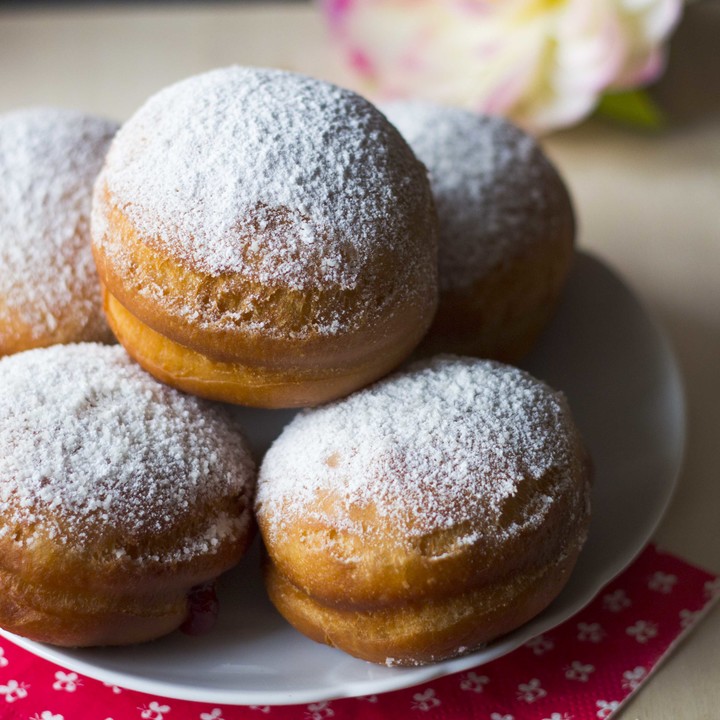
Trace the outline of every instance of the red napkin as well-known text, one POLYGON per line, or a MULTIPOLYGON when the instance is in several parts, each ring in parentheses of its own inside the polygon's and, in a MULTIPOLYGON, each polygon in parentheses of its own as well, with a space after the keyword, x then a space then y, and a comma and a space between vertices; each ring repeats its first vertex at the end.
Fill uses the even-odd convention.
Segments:
POLYGON ((381 695, 291 706, 227 706, 168 699, 105 685, 36 657, 0 637, 0 717, 4 720, 263 720, 349 720, 357 718, 380 720, 403 717, 427 720, 471 719, 484 720, 608 720, 643 683, 720 596, 720 578, 700 569, 651 545, 585 609, 557 628, 528 642, 512 653, 490 663, 416 687, 381 695))

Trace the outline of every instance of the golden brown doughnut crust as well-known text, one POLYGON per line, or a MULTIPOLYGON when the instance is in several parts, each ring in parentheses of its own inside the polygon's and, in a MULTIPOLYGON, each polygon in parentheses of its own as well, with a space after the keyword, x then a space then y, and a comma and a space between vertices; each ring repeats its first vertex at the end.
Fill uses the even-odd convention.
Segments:
MULTIPOLYGON (((85 317, 83 312, 78 312, 77 306, 69 306, 65 308, 56 308, 55 315, 57 326, 55 330, 39 334, 36 325, 27 323, 23 317, 22 312, 10 307, 0 297, 0 316, 2 316, 0 334, 0 357, 32 349, 46 347, 53 344, 63 344, 86 341, 113 342, 113 336, 105 319, 98 315, 94 318, 89 319, 85 317)), ((88 286, 87 291, 78 289, 74 300, 81 306, 91 305, 100 307, 99 285, 88 286)))
MULTIPOLYGON (((269 541, 274 566, 287 579, 317 600, 333 607, 372 609, 406 602, 443 599, 482 586, 498 583, 515 574, 527 573, 538 567, 551 567, 560 556, 577 554, 572 549, 584 536, 587 519, 584 506, 586 480, 589 475, 589 462, 584 448, 578 444, 573 479, 580 489, 555 497, 540 527, 528 526, 512 535, 504 536, 510 527, 521 525, 527 512, 527 498, 521 493, 504 501, 501 512, 501 523, 490 532, 475 533, 471 521, 411 538, 407 537, 405 522, 393 526, 383 520, 376 505, 352 507, 353 522, 363 528, 381 528, 380 537, 370 542, 367 535, 346 530, 340 526, 340 519, 348 512, 344 488, 316 497, 313 514, 299 522, 283 523, 282 541, 269 541)), ((551 492, 558 482, 557 474, 551 471, 538 481, 534 493, 551 492)), ((282 521, 274 514, 283 514, 281 505, 268 521, 260 513, 260 525, 266 537, 271 536, 270 526, 282 521)), ((400 506, 402 497, 383 500, 400 506)), ((285 511, 291 515, 291 500, 285 511)))
MULTIPOLYGON (((130 354, 154 376, 184 391, 215 400, 265 407, 288 407, 313 405, 340 397, 386 374, 412 352, 430 325, 436 306, 436 290, 433 277, 414 276, 409 280, 426 291, 417 298, 399 293, 393 271, 393 258, 378 253, 377 268, 387 268, 381 273, 382 283, 345 292, 315 288, 311 295, 285 287, 271 288, 258 281, 249 283, 246 275, 226 275, 213 279, 153 249, 139 236, 119 207, 107 211, 108 231, 122 236, 125 261, 109 258, 102 245, 94 244, 93 251, 103 285, 104 307, 111 329, 130 354), (384 314, 358 322, 359 328, 333 336, 313 332, 306 327, 310 314, 322 312, 332 315, 339 307, 352 308, 371 290, 386 309, 384 314), (271 335, 226 319, 243 317, 243 305, 249 296, 264 298, 261 309, 273 331, 271 335), (148 285, 172 289, 171 294, 193 304, 192 317, 203 317, 203 325, 187 321, 188 312, 170 313, 164 297, 160 300, 143 292, 148 285)), ((433 214, 415 219, 412 231, 420 235, 435 232, 433 214)))
MULTIPOLYGON (((270 541, 272 560, 265 559, 265 582, 271 600, 286 619, 305 635, 372 662, 413 665, 437 661, 470 651, 522 625, 543 610, 555 598, 565 584, 576 561, 587 532, 588 516, 582 507, 586 501, 585 492, 556 498, 542 528, 528 530, 500 543, 493 540, 463 543, 469 527, 457 527, 420 538, 415 544, 383 524, 383 541, 343 531, 334 519, 342 516, 344 504, 341 487, 337 495, 318 500, 318 513, 327 516, 327 523, 318 523, 315 518, 288 526, 281 543, 270 541)), ((502 513, 507 527, 522 520, 524 497, 513 498, 502 513)), ((582 487, 591 473, 584 449, 578 446, 577 484, 582 487)), ((370 527, 379 521, 372 506, 355 510, 355 520, 370 527)), ((553 487, 554 481, 548 477, 540 486, 553 487)))
POLYGON ((561 177, 549 165, 544 192, 552 200, 543 211, 543 218, 534 222, 548 233, 538 238, 535 243, 514 254, 509 253, 504 261, 466 287, 448 287, 441 289, 438 310, 431 327, 418 351, 418 355, 429 356, 442 352, 490 358, 510 363, 517 363, 532 349, 554 313, 560 296, 571 270, 575 254, 575 219, 570 197, 561 177))
MULTIPOLYGON (((243 555, 252 536, 249 528, 241 542, 226 540, 213 554, 183 562, 172 562, 168 559, 141 562, 131 556, 115 557, 112 551, 122 543, 113 544, 106 535, 79 551, 60 546, 51 538, 36 533, 31 549, 18 544, 24 530, 20 525, 15 532, 0 538, 0 625, 5 629, 33 640, 66 647, 133 644, 163 636, 180 626, 188 616, 188 593, 192 587, 213 580, 236 564, 243 555)), ((178 544, 182 543, 183 530, 178 528, 178 544)))
POLYGON ((265 583, 271 600, 281 613, 295 628, 315 641, 339 648, 352 655, 376 663, 403 666, 423 665, 465 654, 517 628, 537 615, 551 603, 566 583, 575 564, 580 548, 579 544, 571 554, 551 562, 545 567, 522 573, 510 573, 505 577, 471 590, 446 596, 430 596, 377 608, 362 610, 342 604, 329 604, 317 601, 313 596, 297 588, 269 560, 265 565, 265 583))

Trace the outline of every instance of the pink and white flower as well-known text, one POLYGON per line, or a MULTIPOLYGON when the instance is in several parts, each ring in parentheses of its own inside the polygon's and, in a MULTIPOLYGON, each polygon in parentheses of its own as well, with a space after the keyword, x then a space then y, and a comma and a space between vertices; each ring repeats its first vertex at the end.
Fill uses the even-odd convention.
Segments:
POLYGON ((643 85, 660 75, 664 61, 664 46, 681 12, 682 0, 473 0, 322 0, 329 23, 353 70, 368 83, 369 90, 382 97, 412 97, 471 108, 481 112, 507 116, 527 128, 542 131, 574 123, 592 111, 603 91, 643 85))

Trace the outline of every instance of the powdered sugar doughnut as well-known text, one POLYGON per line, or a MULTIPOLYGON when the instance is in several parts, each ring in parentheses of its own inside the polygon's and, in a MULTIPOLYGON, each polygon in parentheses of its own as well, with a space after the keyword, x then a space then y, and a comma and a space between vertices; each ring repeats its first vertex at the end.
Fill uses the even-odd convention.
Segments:
POLYGON ((387 372, 410 353, 429 326, 436 304, 436 218, 425 170, 396 131, 372 105, 350 91, 288 72, 232 67, 187 79, 154 95, 117 134, 96 187, 93 221, 94 252, 106 293, 106 307, 112 328, 131 354, 155 376, 182 389, 216 399, 261 406, 311 405, 345 394, 387 372))
POLYGON ((102 310, 98 280, 91 254, 89 223, 93 182, 100 169, 106 150, 118 126, 113 122, 73 111, 45 108, 35 108, 0 115, 0 355, 57 343, 97 340, 103 341, 111 338, 102 310))
POLYGON ((437 316, 423 346, 423 353, 451 352, 492 358, 510 362, 517 361, 531 349, 553 312, 570 269, 574 252, 575 223, 571 202, 564 183, 535 140, 504 119, 479 115, 465 110, 415 101, 389 103, 382 108, 428 168, 440 223, 439 263, 440 267, 440 302, 437 316))
POLYGON ((121 347, 81 343, 29 351, 0 360, 0 627, 33 639, 65 646, 127 644, 147 640, 172 631, 188 617, 188 596, 192 587, 212 580, 239 560, 250 540, 253 527, 251 508, 255 477, 254 466, 241 435, 222 409, 159 384, 129 359, 121 347))
POLYGON ((269 557, 266 576, 269 595, 279 610, 296 628, 313 638, 374 662, 414 665, 444 659, 472 649, 524 623, 547 606, 565 584, 584 541, 589 521, 589 468, 587 456, 563 396, 521 371, 492 361, 442 357, 382 381, 343 400, 297 416, 266 454, 259 476, 256 512, 269 557))

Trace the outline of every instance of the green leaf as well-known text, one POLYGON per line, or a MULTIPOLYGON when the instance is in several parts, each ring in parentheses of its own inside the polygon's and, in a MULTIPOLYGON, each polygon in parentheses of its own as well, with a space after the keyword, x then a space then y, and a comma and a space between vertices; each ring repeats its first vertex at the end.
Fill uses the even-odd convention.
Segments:
POLYGON ((659 107, 645 90, 632 90, 620 92, 608 93, 603 95, 596 109, 595 114, 600 117, 608 119, 638 128, 652 130, 659 130, 667 126, 667 118, 659 107))

